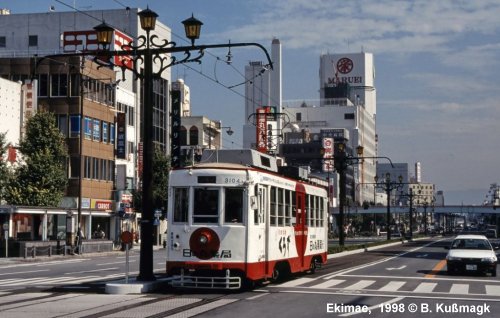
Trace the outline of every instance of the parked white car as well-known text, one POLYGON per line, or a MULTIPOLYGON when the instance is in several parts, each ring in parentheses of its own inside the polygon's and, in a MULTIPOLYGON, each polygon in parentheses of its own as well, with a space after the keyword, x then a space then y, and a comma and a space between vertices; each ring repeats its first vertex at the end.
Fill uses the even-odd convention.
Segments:
POLYGON ((498 247, 494 249, 487 238, 483 235, 458 235, 452 242, 451 246, 445 248, 449 250, 446 257, 447 263, 447 270, 448 274, 452 275, 459 272, 473 273, 471 272, 491 273, 492 276, 496 276, 497 258, 495 251, 498 247))

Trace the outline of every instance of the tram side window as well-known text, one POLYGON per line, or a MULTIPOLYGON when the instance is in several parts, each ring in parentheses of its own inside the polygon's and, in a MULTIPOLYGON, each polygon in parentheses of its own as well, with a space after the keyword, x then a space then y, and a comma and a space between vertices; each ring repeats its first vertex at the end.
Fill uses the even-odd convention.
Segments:
POLYGON ((219 189, 198 188, 194 188, 193 223, 218 223, 219 199, 219 189))
POLYGON ((189 192, 189 188, 174 188, 174 205, 173 218, 173 222, 187 222, 188 218, 188 214, 189 192))
POLYGON ((284 198, 284 189, 278 188, 278 196, 277 200, 278 206, 278 226, 284 226, 285 215, 284 198))
POLYGON ((292 225, 295 226, 298 222, 297 217, 297 213, 296 196, 296 192, 292 191, 292 225))
POLYGON ((316 225, 318 228, 319 224, 319 198, 320 197, 316 196, 314 198, 314 214, 316 217, 316 225))
MULTIPOLYGON (((259 223, 259 216, 258 209, 254 209, 251 207, 253 206, 251 203, 250 208, 253 209, 253 214, 254 225, 258 225, 259 223)), ((254 188, 254 194, 255 194, 254 198, 256 199, 258 196, 259 192, 258 185, 255 185, 254 188)), ((250 221, 249 222, 250 224, 250 221)))
POLYGON ((271 187, 270 190, 270 225, 272 226, 276 226, 277 224, 277 208, 276 199, 277 201, 276 194, 276 187, 271 187))
POLYGON ((242 223, 243 219, 243 188, 226 188, 225 193, 225 223, 242 223))
POLYGON ((320 196, 319 201, 320 202, 319 209, 319 219, 320 221, 319 226, 322 227, 325 225, 325 219, 324 221, 325 215, 325 202, 324 198, 321 198, 320 196))
POLYGON ((310 203, 310 195, 306 195, 305 210, 305 218, 306 216, 305 225, 311 226, 310 221, 311 210, 310 203))
POLYGON ((289 190, 285 190, 285 226, 290 226, 291 224, 291 191, 289 190))
POLYGON ((310 198, 310 225, 311 227, 315 227, 316 225, 316 210, 317 212, 316 205, 316 197, 312 195, 310 198))

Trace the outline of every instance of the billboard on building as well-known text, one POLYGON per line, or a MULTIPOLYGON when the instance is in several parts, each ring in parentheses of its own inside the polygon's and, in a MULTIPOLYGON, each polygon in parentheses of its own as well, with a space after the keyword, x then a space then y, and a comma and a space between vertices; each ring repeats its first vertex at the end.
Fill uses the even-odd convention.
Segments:
POLYGON ((370 53, 352 53, 348 54, 325 54, 320 57, 320 75, 321 87, 328 86, 332 86, 338 83, 346 83, 352 86, 374 86, 374 78, 375 74, 373 64, 373 55, 370 53))
POLYGON ((257 122, 256 129, 256 142, 258 152, 267 153, 267 141, 268 143, 267 136, 267 108, 263 107, 265 108, 257 108, 256 111, 257 122))
POLYGON ((325 172, 329 172, 333 171, 333 160, 330 159, 333 157, 333 150, 334 142, 333 138, 323 138, 322 140, 323 156, 324 160, 323 161, 323 171, 325 172))
MULTIPOLYGON (((63 32, 63 52, 82 52, 95 51, 99 49, 97 39, 97 34, 95 30, 81 30, 77 31, 69 31, 63 32)), ((122 51, 122 45, 131 43, 133 38, 118 30, 115 30, 113 34, 112 45, 113 43, 112 50, 118 51, 122 51)), ((130 69, 133 69, 133 61, 132 57, 128 55, 122 56, 114 56, 113 60, 114 66, 124 66, 130 69)))

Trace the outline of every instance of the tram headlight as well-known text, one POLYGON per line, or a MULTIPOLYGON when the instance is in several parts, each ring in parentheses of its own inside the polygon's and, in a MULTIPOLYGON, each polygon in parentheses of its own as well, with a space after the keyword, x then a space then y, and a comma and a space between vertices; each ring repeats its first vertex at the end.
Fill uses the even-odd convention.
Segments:
POLYGON ((209 241, 208 240, 207 236, 203 235, 200 235, 199 240, 199 241, 201 244, 205 244, 209 241))

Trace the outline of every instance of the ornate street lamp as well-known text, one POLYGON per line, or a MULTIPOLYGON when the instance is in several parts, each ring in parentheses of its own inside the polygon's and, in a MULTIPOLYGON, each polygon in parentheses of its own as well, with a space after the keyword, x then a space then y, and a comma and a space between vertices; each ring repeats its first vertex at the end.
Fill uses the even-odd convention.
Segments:
POLYGON ((182 22, 184 24, 186 37, 190 39, 192 44, 193 47, 194 45, 195 40, 199 38, 201 31, 201 27, 203 24, 202 22, 198 20, 192 15, 193 16, 187 19, 182 22))
POLYGON ((402 176, 398 176, 398 182, 392 182, 390 173, 389 172, 385 174, 385 179, 379 182, 378 176, 374 176, 375 187, 383 189, 386 193, 387 199, 387 210, 386 215, 387 229, 386 227, 387 233, 387 240, 391 240, 390 221, 391 216, 390 207, 390 197, 393 190, 401 188, 403 184, 402 181, 402 176))
MULTIPOLYGON (((122 70, 127 69, 132 70, 137 77, 142 77, 144 90, 143 115, 143 123, 153 123, 153 75, 159 75, 168 68, 174 65, 191 62, 201 63, 200 59, 203 57, 205 48, 225 48, 249 46, 256 46, 263 50, 268 60, 269 66, 272 70, 272 62, 266 49, 258 43, 236 43, 195 46, 195 40, 199 38, 203 23, 192 16, 182 22, 185 27, 186 37, 191 40, 191 46, 177 46, 175 42, 165 40, 161 43, 157 43, 157 36, 149 34, 155 27, 156 19, 158 15, 148 8, 138 13, 142 29, 146 32, 146 36, 139 36, 137 46, 131 43, 122 45, 122 51, 115 51, 99 52, 98 56, 103 54, 108 57, 117 56, 134 56, 133 70, 122 65, 122 70), (174 56, 169 57, 164 54, 182 52, 186 55, 178 61, 174 56), (159 71, 153 74, 153 60, 159 63, 159 71), (142 75, 138 67, 138 59, 144 63, 144 72, 142 75), (198 51, 198 56, 191 58, 191 51, 198 51)), ((143 124, 143 152, 142 203, 141 236, 140 269, 138 280, 154 280, 153 267, 153 208, 152 204, 153 180, 153 124, 143 124)), ((109 26, 104 23, 95 28, 99 44, 105 49, 110 46, 109 26)), ((172 127, 180 127, 180 110, 179 97, 172 92, 172 127)), ((180 140, 172 138, 171 154, 173 167, 180 165, 180 140)), ((179 128, 172 128, 172 136, 180 134, 179 128)))
MULTIPOLYGON (((114 29, 104 22, 94 28, 97 34, 99 49, 82 52, 48 55, 36 61, 35 71, 43 60, 47 58, 79 56, 94 56, 94 62, 101 66, 114 67, 111 57, 133 57, 133 63, 122 63, 122 80, 125 80, 125 70, 131 70, 136 78, 141 78, 143 87, 143 132, 142 136, 143 146, 142 207, 140 265, 138 280, 146 281, 155 279, 153 272, 153 227, 154 213, 152 204, 153 180, 152 176, 153 172, 153 124, 153 79, 170 67, 175 65, 192 62, 200 63, 206 49, 220 48, 244 47, 253 46, 263 50, 268 62, 265 69, 272 69, 273 65, 269 53, 260 43, 236 43, 201 45, 195 45, 195 40, 199 38, 202 23, 193 16, 183 21, 187 38, 191 40, 191 46, 179 46, 174 42, 166 40, 159 41, 158 36, 150 33, 155 27, 156 19, 158 15, 148 8, 138 13, 140 19, 141 27, 147 34, 138 37, 136 46, 131 42, 121 46, 121 50, 115 51, 109 50, 114 29), (178 59, 173 53, 183 53, 185 57, 178 59), (157 63, 158 69, 153 74, 153 61, 157 63), (197 52, 197 56, 191 56, 193 51, 197 52), (143 73, 139 67, 141 63, 143 64, 143 73)), ((180 92, 172 91, 171 96, 172 100, 171 119, 171 153, 172 167, 179 167, 181 162, 180 153, 180 126, 180 92)))

